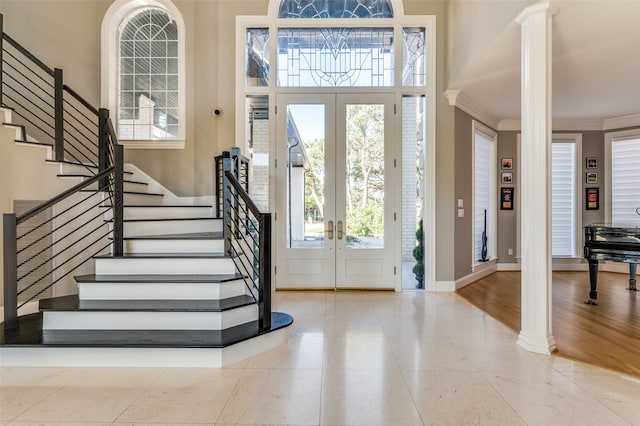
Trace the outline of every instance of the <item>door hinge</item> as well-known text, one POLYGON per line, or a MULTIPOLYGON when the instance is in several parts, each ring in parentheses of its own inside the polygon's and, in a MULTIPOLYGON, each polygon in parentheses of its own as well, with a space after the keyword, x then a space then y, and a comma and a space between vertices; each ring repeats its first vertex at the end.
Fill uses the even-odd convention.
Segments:
POLYGON ((394 276, 397 275, 397 268, 398 267, 394 266, 394 276))
POLYGON ((277 109, 278 111, 277 106, 276 104, 274 107, 274 111, 277 116, 277 109))
POLYGON ((394 168, 397 168, 397 159, 394 158, 393 163, 394 168))
POLYGON ((394 103, 394 115, 397 114, 397 104, 394 103))
POLYGON ((274 212, 274 221, 277 221, 277 212, 274 212))
POLYGON ((394 212, 394 222, 397 221, 397 214, 398 213, 394 212))
POLYGON ((277 275, 277 266, 274 266, 274 275, 277 275))
POLYGON ((277 168, 277 159, 278 158, 274 159, 274 168, 277 168))

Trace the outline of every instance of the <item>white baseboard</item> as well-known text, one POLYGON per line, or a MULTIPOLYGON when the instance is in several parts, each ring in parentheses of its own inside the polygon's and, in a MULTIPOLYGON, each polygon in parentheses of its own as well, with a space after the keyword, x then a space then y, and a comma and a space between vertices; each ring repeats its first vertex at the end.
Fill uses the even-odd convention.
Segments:
POLYGON ((472 283, 493 273, 497 270, 496 264, 495 263, 491 265, 473 272, 455 281, 455 290, 462 288, 472 283))
POLYGON ((498 263, 497 266, 497 271, 520 271, 521 269, 521 264, 519 263, 498 263))
POLYGON ((455 281, 435 281, 434 286, 432 289, 428 289, 429 291, 440 292, 455 292, 456 288, 456 286, 455 281))

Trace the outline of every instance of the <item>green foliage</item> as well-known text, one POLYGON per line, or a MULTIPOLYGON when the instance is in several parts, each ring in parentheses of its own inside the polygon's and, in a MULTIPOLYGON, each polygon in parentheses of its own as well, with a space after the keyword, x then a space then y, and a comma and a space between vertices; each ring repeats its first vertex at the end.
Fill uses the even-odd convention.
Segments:
POLYGON ((416 233, 417 246, 413 249, 413 255, 416 261, 416 265, 412 269, 413 273, 417 276, 423 276, 425 271, 424 266, 424 241, 423 222, 421 218, 416 233))
POLYGON ((383 213, 383 207, 376 205, 370 204, 363 207, 359 206, 349 211, 347 215, 347 222, 349 226, 349 234, 358 236, 382 238, 384 234, 383 213))

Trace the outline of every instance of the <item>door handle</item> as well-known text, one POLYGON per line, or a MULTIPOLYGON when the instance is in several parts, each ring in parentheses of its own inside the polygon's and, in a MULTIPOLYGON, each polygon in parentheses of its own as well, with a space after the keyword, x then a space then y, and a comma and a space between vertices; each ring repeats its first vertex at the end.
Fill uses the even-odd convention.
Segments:
POLYGON ((337 238, 338 240, 342 240, 343 236, 343 220, 342 222, 341 220, 337 222, 337 238))
POLYGON ((328 223, 328 227, 326 231, 328 235, 328 239, 331 240, 333 240, 334 234, 334 225, 333 221, 329 221, 328 223))

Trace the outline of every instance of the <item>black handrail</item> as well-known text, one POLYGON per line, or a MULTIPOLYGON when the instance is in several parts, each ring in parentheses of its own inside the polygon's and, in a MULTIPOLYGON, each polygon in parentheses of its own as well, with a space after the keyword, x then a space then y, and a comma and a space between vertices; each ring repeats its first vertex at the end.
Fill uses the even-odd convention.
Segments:
POLYGON ((256 301, 258 306, 258 326, 260 331, 268 331, 271 327, 271 214, 261 212, 246 191, 244 185, 237 179, 238 171, 234 166, 240 162, 234 162, 233 157, 224 159, 223 164, 224 169, 223 180, 223 223, 225 246, 225 253, 232 258, 237 269, 243 276, 245 283, 256 301))
POLYGON ((19 216, 14 213, 3 214, 4 280, 4 327, 8 329, 18 326, 18 309, 70 275, 94 256, 110 247, 113 255, 123 255, 123 148, 118 142, 108 110, 96 108, 63 82, 61 69, 51 69, 3 31, 3 18, 0 14, 0 102, 2 106, 13 107, 15 116, 24 120, 24 128, 39 129, 42 135, 55 141, 56 161, 65 161, 65 155, 77 161, 92 174, 87 179, 19 216), (18 231, 17 227, 29 220, 38 220, 39 216, 57 206, 57 214, 41 222, 33 229, 41 229, 44 234, 27 238, 34 230, 18 231), (101 218, 112 209, 112 226, 101 218), (34 77, 45 82, 49 88, 33 81, 34 77), (46 131, 43 127, 52 127, 54 135, 46 131), (27 102, 14 102, 18 95, 27 102), (94 191, 85 197, 81 191, 94 191), (54 258, 57 266, 51 268, 54 258), (44 93, 41 97, 34 90, 44 93), (53 82, 46 81, 53 76, 53 82), (15 105, 7 105, 9 100, 15 105), (10 45, 14 50, 8 51, 10 45), (53 106, 48 100, 50 96, 53 106))
POLYGON ((65 84, 63 84, 63 89, 81 103, 85 107, 96 115, 98 115, 98 109, 96 108, 78 94, 72 88, 65 84))
POLYGON ((7 41, 10 44, 23 55, 40 68, 51 76, 54 77, 54 70, 46 65, 30 52, 16 41, 7 34, 3 32, 3 39, 7 41))

